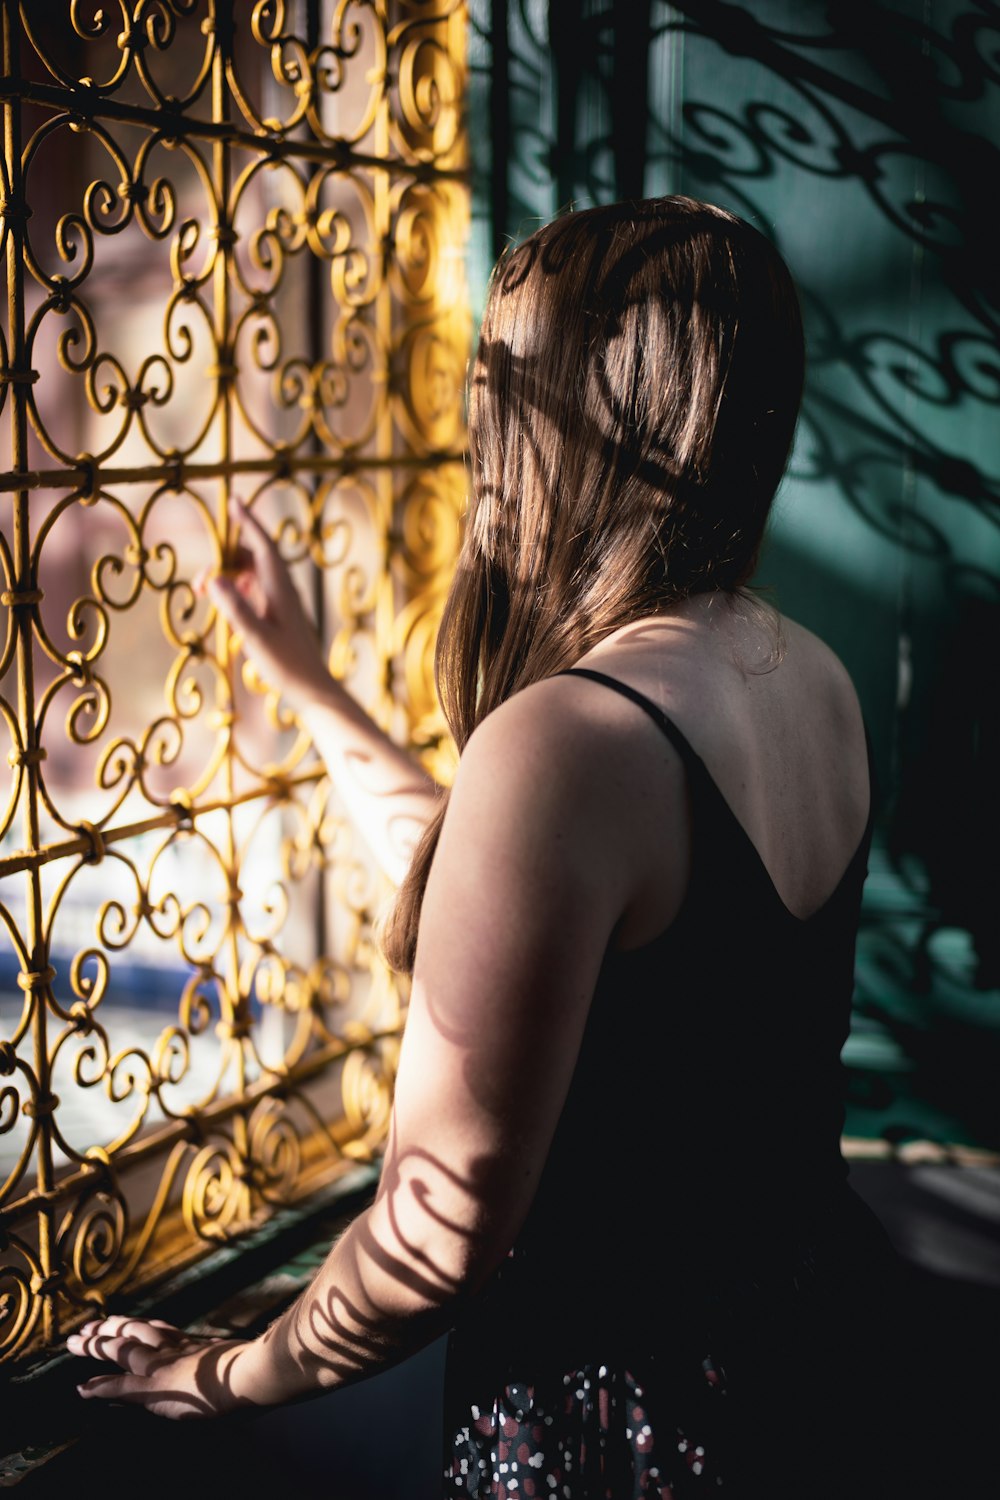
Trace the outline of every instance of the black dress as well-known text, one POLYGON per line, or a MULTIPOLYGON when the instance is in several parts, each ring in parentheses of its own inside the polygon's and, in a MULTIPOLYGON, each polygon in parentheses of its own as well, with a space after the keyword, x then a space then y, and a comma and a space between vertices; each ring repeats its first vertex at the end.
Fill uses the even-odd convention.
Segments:
POLYGON ((600 973, 573 1079, 533 1205, 517 1242, 489 1284, 464 1310, 449 1339, 445 1397, 445 1497, 553 1497, 558 1500, 671 1500, 703 1495, 816 1497, 884 1493, 884 1364, 894 1263, 889 1242, 872 1214, 849 1187, 840 1149, 845 1082, 839 1054, 848 1033, 856 933, 873 817, 835 892, 814 916, 800 921, 784 906, 753 844, 684 736, 650 700, 600 672, 574 670, 634 700, 659 726, 685 762, 692 815, 692 865, 684 905, 666 933, 637 951, 609 951, 600 973))

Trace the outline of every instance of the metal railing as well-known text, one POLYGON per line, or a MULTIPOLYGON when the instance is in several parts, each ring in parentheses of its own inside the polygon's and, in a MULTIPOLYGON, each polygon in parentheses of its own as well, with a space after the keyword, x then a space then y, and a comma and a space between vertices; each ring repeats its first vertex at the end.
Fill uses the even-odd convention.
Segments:
POLYGON ((225 502, 233 485, 271 526, 331 645, 330 662, 381 722, 445 775, 450 752, 433 696, 431 650, 457 540, 464 491, 462 399, 468 332, 462 261, 468 215, 462 118, 465 7, 456 0, 114 0, 97 7, 2 0, 4 144, 0 209, 9 323, 0 333, 0 407, 6 406, 1 535, 0 710, 9 744, 10 785, 0 826, 0 1357, 9 1359, 56 1337, 113 1296, 153 1282, 379 1150, 385 1131, 405 996, 378 957, 371 926, 386 892, 334 800, 307 738, 271 687, 242 667, 228 630, 191 583, 201 565, 226 565, 234 542, 225 502))

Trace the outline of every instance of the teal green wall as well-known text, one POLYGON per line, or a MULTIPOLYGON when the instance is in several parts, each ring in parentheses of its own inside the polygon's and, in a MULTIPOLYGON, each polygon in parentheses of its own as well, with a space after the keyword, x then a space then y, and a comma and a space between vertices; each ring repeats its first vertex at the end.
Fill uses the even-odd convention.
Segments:
POLYGON ((994 665, 1000 592, 1000 258, 992 218, 1000 172, 1000 10, 988 0, 884 0, 666 4, 645 0, 471 0, 471 121, 475 160, 473 292, 480 306, 489 266, 503 244, 568 206, 673 191, 709 199, 741 214, 776 239, 798 282, 806 316, 809 368, 803 415, 758 580, 773 587, 783 610, 829 640, 854 676, 875 745, 881 789, 881 810, 859 944, 854 1023, 845 1056, 851 1072, 850 1133, 896 1139, 917 1136, 1000 1147, 1000 826, 998 685, 994 665))

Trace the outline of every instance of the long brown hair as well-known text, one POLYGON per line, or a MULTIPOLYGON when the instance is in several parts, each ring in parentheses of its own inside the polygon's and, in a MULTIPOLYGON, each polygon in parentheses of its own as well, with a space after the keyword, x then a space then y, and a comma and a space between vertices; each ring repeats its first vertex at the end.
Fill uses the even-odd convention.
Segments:
MULTIPOLYGON (((436 678, 443 710, 460 753, 479 722, 516 691, 571 665, 611 631, 702 591, 738 592, 753 572, 771 502, 787 461, 803 386, 803 339, 798 301, 788 269, 770 242, 741 219, 717 207, 679 196, 575 211, 540 229, 506 255, 494 271, 470 382, 469 423, 472 486, 463 545, 437 639, 436 678)), ((444 813, 444 803, 421 839, 382 936, 386 958, 399 971, 412 971, 421 901, 444 813)))

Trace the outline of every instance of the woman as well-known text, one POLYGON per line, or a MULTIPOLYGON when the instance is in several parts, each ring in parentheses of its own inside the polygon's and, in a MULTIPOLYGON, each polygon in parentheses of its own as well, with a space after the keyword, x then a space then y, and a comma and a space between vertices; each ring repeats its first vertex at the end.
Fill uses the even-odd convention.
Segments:
POLYGON ((668 198, 573 213, 540 230, 503 260, 494 277, 470 387, 472 495, 463 548, 438 640, 438 689, 462 758, 446 802, 328 678, 291 585, 263 531, 245 511, 240 575, 209 587, 263 673, 295 699, 374 851, 402 885, 384 938, 390 961, 414 974, 388 1147, 377 1198, 336 1245, 312 1286, 259 1340, 200 1342, 162 1324, 115 1318, 85 1326, 68 1347, 121 1366, 81 1388, 174 1417, 282 1402, 361 1379, 449 1329, 445 1495, 674 1496, 703 1493, 825 1495, 870 1459, 856 1331, 873 1316, 888 1261, 883 1234, 844 1184, 840 1050, 847 1033, 855 934, 872 824, 869 760, 859 705, 844 668, 822 643, 745 592, 797 419, 804 356, 797 299, 786 267, 766 239, 725 211, 686 198, 668 198))

